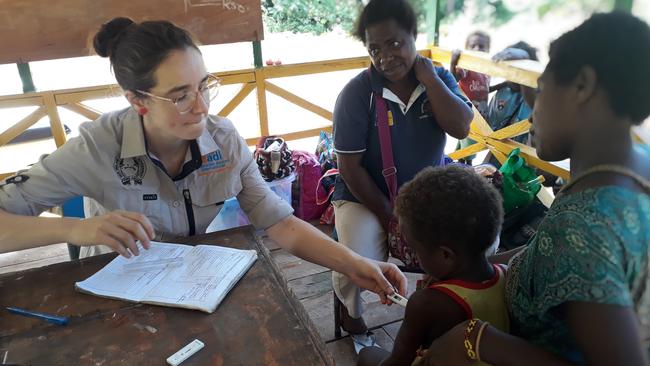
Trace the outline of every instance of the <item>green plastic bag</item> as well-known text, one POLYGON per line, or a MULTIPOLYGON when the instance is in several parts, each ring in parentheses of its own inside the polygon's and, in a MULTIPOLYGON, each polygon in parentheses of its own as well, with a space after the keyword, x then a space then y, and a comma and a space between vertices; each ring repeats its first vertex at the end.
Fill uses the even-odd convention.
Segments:
POLYGON ((535 170, 527 165, 525 159, 520 156, 520 149, 516 148, 509 154, 508 158, 499 170, 503 176, 503 186, 502 184, 504 210, 506 214, 516 209, 524 208, 531 204, 540 190, 542 185, 540 181, 535 174, 535 170))

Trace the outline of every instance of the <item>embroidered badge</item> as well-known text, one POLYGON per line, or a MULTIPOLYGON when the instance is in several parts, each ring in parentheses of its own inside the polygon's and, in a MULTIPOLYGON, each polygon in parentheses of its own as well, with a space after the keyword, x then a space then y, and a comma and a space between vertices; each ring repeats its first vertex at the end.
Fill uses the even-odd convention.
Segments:
POLYGON ((113 167, 120 179, 123 185, 142 185, 143 179, 146 173, 146 165, 144 160, 142 157, 138 157, 122 159, 120 157, 116 157, 113 167))
POLYGON ((146 201, 153 201, 158 199, 157 194, 143 194, 143 200, 146 201))

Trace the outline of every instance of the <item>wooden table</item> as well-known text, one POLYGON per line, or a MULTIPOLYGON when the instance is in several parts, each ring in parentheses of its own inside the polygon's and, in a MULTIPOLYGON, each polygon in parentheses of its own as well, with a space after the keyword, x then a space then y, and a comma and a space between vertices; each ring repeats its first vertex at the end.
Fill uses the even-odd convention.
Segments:
POLYGON ((114 258, 114 253, 0 276, 0 364, 7 349, 7 363, 37 365, 165 365, 165 359, 194 339, 198 339, 205 343, 205 347, 181 365, 334 365, 333 360, 300 303, 287 288, 286 283, 266 249, 255 235, 251 226, 177 240, 189 244, 211 244, 258 251, 259 259, 212 314, 190 310, 130 303, 79 293, 74 290, 74 283, 88 278, 114 258), (70 317, 69 326, 52 325, 43 321, 10 314, 5 309, 6 305, 70 317))

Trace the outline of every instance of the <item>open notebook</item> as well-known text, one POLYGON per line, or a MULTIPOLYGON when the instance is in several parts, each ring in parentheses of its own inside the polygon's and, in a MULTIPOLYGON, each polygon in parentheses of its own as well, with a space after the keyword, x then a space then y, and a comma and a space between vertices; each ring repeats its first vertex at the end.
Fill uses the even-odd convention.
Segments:
POLYGON ((214 311, 230 290, 252 265, 258 257, 255 250, 241 250, 210 245, 191 246, 179 244, 152 242, 150 250, 141 250, 139 255, 129 259, 119 256, 86 280, 76 283, 75 287, 78 291, 106 297, 144 303, 201 310, 210 313, 214 311))

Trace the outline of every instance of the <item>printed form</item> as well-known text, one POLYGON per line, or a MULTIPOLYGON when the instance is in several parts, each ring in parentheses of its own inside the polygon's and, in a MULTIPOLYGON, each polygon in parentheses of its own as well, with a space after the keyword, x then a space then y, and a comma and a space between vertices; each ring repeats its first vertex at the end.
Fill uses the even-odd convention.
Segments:
POLYGON ((121 256, 117 257, 94 275, 84 281, 76 283, 75 287, 80 291, 101 296, 159 305, 196 309, 212 313, 237 282, 248 270, 258 257, 254 250, 242 250, 210 245, 191 246, 178 244, 152 242, 150 250, 141 250, 139 255, 128 259, 121 256))

